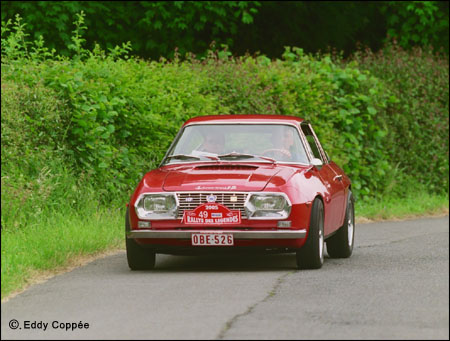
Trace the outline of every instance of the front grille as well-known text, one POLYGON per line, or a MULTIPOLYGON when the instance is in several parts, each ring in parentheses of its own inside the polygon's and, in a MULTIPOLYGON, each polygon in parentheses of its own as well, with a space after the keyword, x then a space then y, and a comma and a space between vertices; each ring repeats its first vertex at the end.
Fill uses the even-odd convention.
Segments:
POLYGON ((178 218, 182 218, 185 210, 193 210, 203 203, 207 203, 207 197, 213 193, 217 198, 215 202, 219 203, 224 205, 231 210, 240 210, 242 219, 247 219, 246 212, 245 213, 244 205, 248 195, 248 193, 243 193, 223 192, 219 193, 215 192, 207 192, 201 193, 195 192, 191 192, 187 193, 186 192, 182 193, 176 193, 179 203, 178 218), (236 201, 231 201, 231 197, 237 197, 236 201), (186 199, 191 198, 193 199, 186 199))

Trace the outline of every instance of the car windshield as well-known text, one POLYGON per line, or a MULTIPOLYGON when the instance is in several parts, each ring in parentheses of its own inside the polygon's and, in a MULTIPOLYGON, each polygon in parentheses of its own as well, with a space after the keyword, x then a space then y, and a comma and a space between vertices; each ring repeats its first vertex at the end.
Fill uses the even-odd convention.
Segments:
POLYGON ((189 162, 218 161, 222 160, 233 161, 283 162, 303 163, 308 164, 306 153, 297 130, 293 126, 280 124, 196 124, 185 127, 169 151, 163 163, 176 163, 189 162))

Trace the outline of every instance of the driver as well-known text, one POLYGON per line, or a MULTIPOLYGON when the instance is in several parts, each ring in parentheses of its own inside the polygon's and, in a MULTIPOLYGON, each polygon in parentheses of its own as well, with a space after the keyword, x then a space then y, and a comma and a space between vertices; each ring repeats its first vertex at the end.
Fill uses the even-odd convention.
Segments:
POLYGON ((273 157, 280 161, 292 161, 292 154, 291 150, 294 145, 294 134, 293 129, 285 128, 283 127, 272 132, 272 137, 271 139, 273 144, 273 148, 268 150, 268 151, 265 155, 273 157))
POLYGON ((200 154, 204 155, 208 155, 212 154, 214 155, 223 154, 225 143, 225 138, 223 133, 219 131, 206 131, 204 137, 202 144, 191 154, 195 155, 200 154))

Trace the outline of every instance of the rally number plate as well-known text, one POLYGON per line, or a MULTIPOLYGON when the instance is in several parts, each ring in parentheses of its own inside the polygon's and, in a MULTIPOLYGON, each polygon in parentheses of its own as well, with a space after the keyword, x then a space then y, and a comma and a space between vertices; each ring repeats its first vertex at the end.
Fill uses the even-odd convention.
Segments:
POLYGON ((218 203, 205 203, 200 205, 194 210, 188 211, 187 209, 184 213, 182 222, 185 224, 192 225, 235 225, 241 223, 241 214, 239 210, 232 210, 228 209, 225 205, 218 203))
POLYGON ((191 236, 191 241, 193 246, 230 246, 234 245, 233 234, 221 233, 193 233, 191 236))

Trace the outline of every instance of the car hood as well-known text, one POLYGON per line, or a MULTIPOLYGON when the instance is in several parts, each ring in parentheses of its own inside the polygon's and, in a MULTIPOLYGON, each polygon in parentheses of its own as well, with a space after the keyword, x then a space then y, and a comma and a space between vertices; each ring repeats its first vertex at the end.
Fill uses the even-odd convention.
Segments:
POLYGON ((168 170, 163 185, 163 190, 168 191, 259 191, 263 190, 275 175, 280 172, 281 168, 275 165, 225 165, 212 165, 184 166, 168 170))

